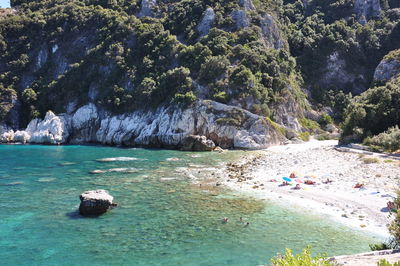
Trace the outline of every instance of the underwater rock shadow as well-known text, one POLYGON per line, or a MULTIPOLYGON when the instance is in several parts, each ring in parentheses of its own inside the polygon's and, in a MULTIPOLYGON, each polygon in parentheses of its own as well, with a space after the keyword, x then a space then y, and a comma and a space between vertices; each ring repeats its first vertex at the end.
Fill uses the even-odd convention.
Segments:
POLYGON ((79 210, 75 210, 75 211, 68 212, 64 215, 67 217, 74 220, 77 219, 92 219, 99 218, 101 216, 106 214, 107 213, 95 215, 84 215, 80 214, 79 210))
POLYGON ((74 220, 79 219, 84 219, 97 218, 101 215, 88 215, 84 216, 80 214, 79 210, 74 210, 76 211, 72 211, 65 214, 67 217, 74 220))

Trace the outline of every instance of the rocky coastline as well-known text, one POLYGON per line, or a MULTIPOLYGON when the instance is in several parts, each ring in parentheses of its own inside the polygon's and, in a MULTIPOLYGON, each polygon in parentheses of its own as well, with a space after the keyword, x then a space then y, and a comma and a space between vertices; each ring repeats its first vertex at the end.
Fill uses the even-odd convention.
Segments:
POLYGON ((260 149, 283 143, 285 138, 265 117, 259 116, 240 108, 205 100, 199 101, 189 108, 163 107, 150 111, 137 111, 129 114, 113 115, 98 108, 92 103, 83 106, 73 112, 56 115, 49 110, 44 119, 34 119, 30 122, 25 130, 14 130, 4 125, 0 125, 0 143, 54 144, 78 144, 97 143, 105 145, 112 145, 165 148, 204 151, 212 150, 216 147, 242 149, 260 149))

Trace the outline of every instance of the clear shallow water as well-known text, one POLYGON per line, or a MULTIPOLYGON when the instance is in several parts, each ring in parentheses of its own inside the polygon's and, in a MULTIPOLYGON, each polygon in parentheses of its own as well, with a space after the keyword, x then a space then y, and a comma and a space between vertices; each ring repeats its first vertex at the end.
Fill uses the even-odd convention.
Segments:
POLYGON ((283 209, 265 202, 239 196, 226 191, 193 185, 188 178, 177 171, 182 167, 197 166, 201 172, 202 166, 218 166, 222 161, 232 159, 241 153, 188 153, 176 151, 135 149, 121 149, 109 147, 85 146, 38 146, 0 145, 0 256, 2 265, 184 265, 256 265, 269 263, 270 258, 287 247, 299 251, 310 243, 316 252, 326 252, 331 255, 368 251, 368 244, 378 240, 347 228, 307 215, 283 209), (98 218, 82 218, 76 211, 79 204, 79 194, 84 190, 106 188, 114 197, 119 207, 98 218), (136 168, 138 172, 132 173, 109 172, 99 175, 88 174, 94 169, 104 170, 121 167, 136 168), (97 162, 96 159, 121 156, 138 158, 142 160, 118 162, 97 162), (251 224, 246 227, 238 220, 241 216, 251 224), (230 217, 228 224, 221 223, 222 217, 230 217), (166 161, 172 157, 178 157, 181 161, 166 161))

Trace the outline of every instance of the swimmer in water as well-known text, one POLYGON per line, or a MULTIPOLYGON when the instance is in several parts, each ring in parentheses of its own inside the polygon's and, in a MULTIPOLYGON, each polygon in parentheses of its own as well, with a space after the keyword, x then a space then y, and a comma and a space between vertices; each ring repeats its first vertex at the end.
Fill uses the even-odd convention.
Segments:
POLYGON ((224 222, 222 223, 227 223, 229 219, 226 217, 224 217, 222 221, 224 222))

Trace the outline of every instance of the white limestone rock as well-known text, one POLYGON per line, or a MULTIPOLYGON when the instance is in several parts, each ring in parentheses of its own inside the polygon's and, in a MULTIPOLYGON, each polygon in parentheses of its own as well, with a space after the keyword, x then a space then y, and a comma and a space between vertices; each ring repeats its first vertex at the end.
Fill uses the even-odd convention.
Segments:
POLYGON ((365 24, 366 23, 368 19, 373 18, 380 17, 382 8, 381 8, 380 4, 380 0, 355 0, 354 5, 354 12, 356 13, 360 23, 365 24))
POLYGON ((14 138, 14 131, 4 124, 0 123, 0 143, 5 143, 12 142, 14 138))
POLYGON ((253 0, 240 0, 239 5, 240 3, 240 6, 244 8, 246 11, 251 10, 255 10, 255 7, 252 1, 253 0))
POLYGON ((367 83, 365 77, 362 73, 364 72, 364 69, 361 67, 353 71, 358 73, 349 72, 348 66, 343 56, 339 52, 335 51, 326 58, 326 66, 324 72, 320 81, 320 86, 324 86, 328 87, 333 86, 340 88, 348 88, 348 84, 353 84, 353 90, 352 92, 356 94, 361 93, 367 89, 367 83))
POLYGON ((25 131, 16 131, 14 135, 14 137, 12 141, 15 142, 23 143, 24 144, 29 142, 31 136, 25 131))
POLYGON ((234 10, 233 12, 232 10, 231 16, 235 22, 236 26, 237 29, 241 29, 244 28, 249 27, 249 21, 246 14, 246 11, 242 10, 234 10))
POLYGON ((374 73, 374 79, 375 81, 386 82, 400 74, 400 60, 392 59, 383 59, 377 67, 374 73))
POLYGON ((100 120, 99 121, 99 116, 97 108, 94 104, 90 103, 90 104, 83 106, 76 111, 73 115, 71 119, 71 135, 74 137, 71 139, 71 143, 87 143, 96 141, 96 132, 98 128, 100 120))
POLYGON ((138 17, 147 17, 145 16, 152 17, 154 14, 154 7, 157 6, 157 1, 155 0, 142 0, 141 3, 141 9, 138 15, 138 17))
POLYGON ((214 10, 210 7, 208 7, 204 13, 203 16, 202 20, 200 22, 197 27, 197 31, 199 32, 200 37, 202 37, 208 34, 214 22, 215 18, 215 14, 214 10))
POLYGON ((280 49, 284 47, 284 42, 280 34, 280 32, 275 20, 274 19, 270 14, 266 14, 261 21, 261 27, 264 41, 268 47, 276 49, 280 49))
MULTIPOLYGON (((137 111, 132 113, 114 116, 102 111, 99 111, 95 105, 89 104, 81 107, 73 114, 56 116, 52 112, 48 112, 44 120, 36 119, 32 120, 25 131, 17 131, 12 140, 22 142, 54 144, 67 143, 82 143, 95 142, 110 145, 145 146, 168 148, 180 148, 189 135, 205 136, 207 145, 211 147, 219 146, 223 148, 235 148, 254 149, 265 148, 272 145, 282 143, 285 139, 264 117, 256 115, 240 108, 211 101, 205 100, 196 102, 191 108, 181 109, 175 106, 161 107, 152 111, 137 111), (238 124, 229 124, 231 117, 238 117, 238 124)), ((4 134, 4 140, 8 138, 4 134)))
POLYGON ((26 131, 30 136, 29 143, 47 144, 59 144, 66 143, 69 135, 69 132, 67 126, 67 122, 63 116, 57 116, 52 111, 48 111, 43 121, 38 120, 40 119, 35 119, 30 122, 26 130, 26 131))

